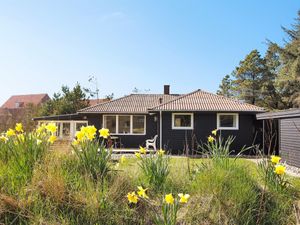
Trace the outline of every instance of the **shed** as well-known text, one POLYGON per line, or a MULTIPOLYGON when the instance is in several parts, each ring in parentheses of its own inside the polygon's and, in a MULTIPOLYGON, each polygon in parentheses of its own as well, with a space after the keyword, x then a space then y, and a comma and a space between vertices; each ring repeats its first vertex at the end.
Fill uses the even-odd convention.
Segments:
POLYGON ((263 120, 264 126, 264 132, 268 132, 270 128, 266 126, 266 121, 272 121, 276 126, 276 130, 274 130, 270 133, 278 132, 278 145, 277 149, 283 160, 287 162, 287 164, 298 167, 300 167, 300 108, 296 109, 292 109, 275 112, 269 112, 265 113, 257 114, 257 120, 263 120))

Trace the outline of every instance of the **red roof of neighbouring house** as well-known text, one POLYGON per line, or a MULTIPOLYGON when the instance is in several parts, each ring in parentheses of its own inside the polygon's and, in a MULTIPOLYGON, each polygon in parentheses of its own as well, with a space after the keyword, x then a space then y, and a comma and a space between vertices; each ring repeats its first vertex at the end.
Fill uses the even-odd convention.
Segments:
POLYGON ((1 107, 1 108, 12 109, 19 108, 23 108, 29 104, 38 105, 45 102, 49 100, 51 98, 47 95, 49 94, 29 94, 27 95, 14 95, 9 98, 1 107))

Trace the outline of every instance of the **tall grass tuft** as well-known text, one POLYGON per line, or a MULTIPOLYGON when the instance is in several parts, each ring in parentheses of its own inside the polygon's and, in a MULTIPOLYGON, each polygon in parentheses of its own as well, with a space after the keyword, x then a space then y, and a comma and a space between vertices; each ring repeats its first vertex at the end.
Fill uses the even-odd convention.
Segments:
POLYGON ((153 187, 156 191, 162 191, 166 182, 166 180, 170 172, 169 163, 169 156, 165 155, 163 150, 158 150, 161 152, 155 153, 157 154, 151 153, 144 157, 140 157, 138 164, 147 180, 148 184, 153 187))

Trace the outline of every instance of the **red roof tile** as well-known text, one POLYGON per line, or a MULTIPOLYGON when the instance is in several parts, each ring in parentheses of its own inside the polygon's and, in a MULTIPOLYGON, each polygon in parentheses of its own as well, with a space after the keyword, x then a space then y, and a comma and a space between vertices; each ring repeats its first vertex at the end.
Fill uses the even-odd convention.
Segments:
POLYGON ((50 99, 48 95, 49 94, 31 94, 27 95, 15 95, 10 97, 1 107, 2 108, 14 109, 15 108, 22 108, 29 104, 37 105, 45 102, 50 99))

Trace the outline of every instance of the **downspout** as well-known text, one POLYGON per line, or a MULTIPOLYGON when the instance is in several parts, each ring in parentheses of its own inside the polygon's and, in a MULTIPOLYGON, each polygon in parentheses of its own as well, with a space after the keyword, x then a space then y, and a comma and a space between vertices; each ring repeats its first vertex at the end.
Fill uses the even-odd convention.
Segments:
POLYGON ((160 109, 160 129, 159 127, 160 131, 160 139, 159 137, 160 141, 160 149, 162 149, 162 112, 160 109))
POLYGON ((263 155, 265 152, 265 121, 263 118, 263 155))

